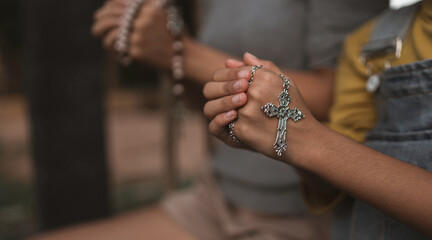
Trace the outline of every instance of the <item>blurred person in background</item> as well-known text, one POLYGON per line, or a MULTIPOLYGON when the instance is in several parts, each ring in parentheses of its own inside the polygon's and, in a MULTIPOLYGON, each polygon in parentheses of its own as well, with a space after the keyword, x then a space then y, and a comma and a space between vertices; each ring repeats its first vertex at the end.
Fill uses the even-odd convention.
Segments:
MULTIPOLYGON (((294 78, 312 113, 318 120, 326 120, 333 96, 334 67, 345 35, 360 24, 376 15, 388 6, 388 0, 374 1, 311 1, 294 0, 250 1, 206 0, 200 2, 200 29, 197 39, 192 38, 186 31, 182 35, 182 46, 183 70, 186 78, 201 84, 210 81, 215 70, 223 67, 228 58, 240 57, 244 51, 253 52, 264 58, 272 59, 283 68, 284 73, 294 78)), ((169 229, 174 229, 170 238, 229 239, 329 239, 330 214, 314 215, 309 212, 302 199, 299 177, 294 169, 280 162, 270 161, 260 154, 235 149, 219 144, 211 155, 212 173, 200 180, 191 189, 173 194, 140 218, 123 219, 122 230, 115 228, 101 228, 111 226, 109 221, 94 225, 92 229, 103 229, 105 233, 120 231, 135 233, 143 238, 164 239, 169 229)), ((170 70, 174 51, 172 47, 175 40, 167 29, 167 14, 156 0, 149 0, 140 6, 136 17, 132 19, 127 54, 135 61, 165 70, 170 70)), ((95 14, 95 20, 92 30, 94 35, 99 36, 107 49, 113 50, 123 16, 130 6, 128 0, 108 0, 95 14)), ((248 75, 244 75, 240 81, 229 87, 240 93, 248 87, 248 75)), ((244 62, 252 65, 255 60, 251 55, 245 55, 244 62)), ((240 106, 245 99, 240 98, 230 104, 240 106)), ((335 204, 336 199, 328 199, 328 209, 335 204)), ((88 238, 92 238, 84 227, 81 231, 88 238)), ((235 67, 240 63, 233 61, 227 64, 235 67)), ((263 62, 264 67, 271 68, 270 62, 263 62)))

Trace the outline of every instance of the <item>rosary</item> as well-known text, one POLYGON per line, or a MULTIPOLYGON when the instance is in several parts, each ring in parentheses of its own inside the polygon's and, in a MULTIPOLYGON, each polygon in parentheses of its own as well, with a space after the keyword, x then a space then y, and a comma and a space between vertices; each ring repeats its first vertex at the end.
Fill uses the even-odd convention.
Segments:
MULTIPOLYGON (((172 112, 176 119, 180 118, 185 111, 183 95, 185 90, 184 87, 184 76, 183 49, 182 32, 183 34, 184 24, 180 10, 177 8, 172 0, 158 0, 156 3, 158 7, 164 9, 167 15, 167 22, 166 27, 173 39, 172 49, 173 51, 173 56, 171 60, 171 70, 172 86, 171 90, 174 100, 174 104, 172 112)), ((133 22, 141 6, 147 2, 146 0, 130 0, 124 14, 119 28, 119 32, 114 45, 114 49, 116 50, 118 62, 126 66, 130 64, 132 60, 128 53, 130 42, 130 34, 132 30, 133 22)))
MULTIPOLYGON (((180 10, 176 7, 173 0, 158 0, 154 3, 160 8, 164 9, 167 15, 167 22, 166 27, 173 40, 172 46, 173 54, 171 61, 171 75, 169 83, 169 93, 165 99, 168 106, 166 137, 169 140, 165 142, 165 146, 168 150, 166 160, 166 181, 168 190, 172 190, 176 186, 177 174, 176 164, 177 160, 177 156, 176 152, 177 148, 176 142, 178 135, 175 131, 181 128, 179 126, 180 119, 185 111, 184 94, 184 78, 183 45, 182 36, 184 25, 180 10)), ((128 53, 130 42, 130 34, 132 30, 133 22, 141 6, 147 2, 147 0, 130 0, 119 28, 119 33, 114 44, 114 48, 117 53, 117 60, 123 65, 129 65, 132 60, 128 53)))

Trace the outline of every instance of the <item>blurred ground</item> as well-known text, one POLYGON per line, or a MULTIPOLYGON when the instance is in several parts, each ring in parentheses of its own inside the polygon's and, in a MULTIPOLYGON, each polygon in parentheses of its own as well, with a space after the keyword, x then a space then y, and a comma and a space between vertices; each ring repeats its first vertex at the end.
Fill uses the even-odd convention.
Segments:
MULTIPOLYGON (((154 102, 155 92, 140 90, 116 90, 107 95, 107 141, 114 207, 115 211, 119 212, 151 202, 160 197, 162 193, 162 179, 164 150, 162 148, 164 121, 162 112, 156 107, 150 108, 144 106, 158 105, 154 102)), ((33 178, 29 144, 29 125, 27 115, 27 110, 24 97, 20 95, 0 96, 0 239, 19 239, 19 232, 25 233, 33 231, 35 226, 33 220, 31 183, 33 178)), ((182 129, 182 136, 180 140, 179 163, 180 175, 184 182, 188 182, 206 167, 207 142, 206 124, 200 114, 192 112, 186 115, 182 129)))

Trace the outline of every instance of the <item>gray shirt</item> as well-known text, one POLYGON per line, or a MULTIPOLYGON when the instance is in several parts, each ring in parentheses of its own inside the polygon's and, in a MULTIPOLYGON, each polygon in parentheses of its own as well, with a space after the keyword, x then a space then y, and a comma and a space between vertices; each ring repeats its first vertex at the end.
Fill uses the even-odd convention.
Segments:
MULTIPOLYGON (((244 52, 248 51, 260 58, 273 61, 280 67, 284 68, 305 70, 320 67, 334 67, 345 35, 362 23, 376 15, 388 6, 387 0, 248 0, 203 0, 203 19, 199 39, 206 44, 241 57, 244 52)), ((294 169, 287 165, 253 152, 231 148, 223 144, 218 144, 212 158, 212 165, 225 198, 232 203, 266 213, 277 214, 304 213, 306 209, 303 203, 299 189, 299 179, 294 169)))

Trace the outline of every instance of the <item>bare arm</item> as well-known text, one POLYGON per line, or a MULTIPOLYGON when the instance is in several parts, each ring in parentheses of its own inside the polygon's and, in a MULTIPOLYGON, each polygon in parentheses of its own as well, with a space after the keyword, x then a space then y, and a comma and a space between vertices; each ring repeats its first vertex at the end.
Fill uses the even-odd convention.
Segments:
MULTIPOLYGON (((133 27, 129 37, 129 54, 133 60, 162 69, 170 69, 173 53, 172 49, 173 39, 166 27, 167 17, 165 11, 158 6, 154 0, 149 0, 139 10, 138 14, 132 24, 133 27)), ((200 43, 185 33, 183 36, 183 53, 186 76, 195 81, 202 84, 211 80, 212 73, 219 68, 223 68, 225 60, 233 57, 228 54, 206 46, 200 43)), ((108 1, 96 12, 94 17, 95 21, 92 28, 93 34, 102 38, 105 47, 112 52, 122 17, 126 9, 127 4, 127 0, 115 0, 108 1)))
MULTIPOLYGON (((320 121, 324 121, 328 120, 328 116, 333 100, 333 93, 335 77, 335 73, 333 69, 327 68, 322 68, 310 71, 297 71, 284 69, 280 70, 273 62, 265 60, 261 60, 249 53, 244 53, 244 64, 231 64, 232 66, 257 65, 261 65, 275 72, 283 73, 293 79, 296 79, 296 83, 299 90, 301 92, 306 104, 316 119, 320 121)), ((297 172, 301 175, 304 186, 306 200, 313 211, 321 212, 335 206, 341 199, 341 191, 319 177, 308 171, 296 167, 297 172)))
POLYGON ((322 177, 339 188, 368 203, 387 214, 403 222, 432 236, 432 174, 426 170, 391 157, 366 147, 325 127, 316 122, 304 126, 310 129, 306 137, 296 136, 303 140, 292 142, 290 159, 283 159, 285 161, 312 172, 322 177))
POLYGON ((200 43, 194 39, 190 37, 184 37, 184 50, 185 72, 187 77, 191 79, 200 84, 204 84, 211 81, 212 75, 215 70, 225 67, 224 63, 228 58, 232 58, 232 56, 228 54, 205 45, 200 43))
POLYGON ((320 121, 324 121, 328 120, 328 114, 330 110, 331 106, 333 102, 333 94, 335 74, 334 70, 330 68, 322 68, 309 71, 302 71, 288 70, 282 69, 283 73, 293 79, 296 79, 296 83, 298 88, 302 95, 308 107, 311 111, 315 118, 320 121))
MULTIPOLYGON (((166 28, 166 13, 151 0, 142 6, 137 17, 133 23, 133 29, 130 36, 130 48, 129 53, 133 59, 145 64, 149 64, 162 69, 169 69, 171 65, 171 60, 173 52, 171 48, 173 40, 166 28)), ((313 113, 320 120, 326 120, 328 111, 332 101, 332 94, 334 74, 333 70, 324 68, 311 71, 306 71, 284 70, 287 75, 298 80, 300 89, 313 113)), ((213 73, 216 69, 223 68, 226 60, 233 57, 229 54, 202 44, 191 37, 186 33, 183 38, 184 48, 184 55, 185 73, 188 78, 198 83, 203 84, 210 81, 213 73)), ((94 35, 101 37, 106 48, 112 50, 115 39, 118 33, 118 27, 128 2, 124 0, 114 0, 108 2, 99 10, 95 14, 95 22, 92 29, 94 35)), ((252 58, 249 58, 250 62, 246 62, 247 65, 255 65, 252 58)))
MULTIPOLYGON (((213 134, 232 146, 241 147, 245 146, 262 153, 274 159, 282 161, 321 177, 333 185, 368 203, 389 215, 423 232, 432 236, 432 174, 423 169, 383 154, 357 143, 325 127, 316 120, 308 109, 293 80, 289 90, 291 97, 290 108, 297 107, 307 116, 298 122, 288 121, 286 138, 287 150, 281 158, 276 154, 273 147, 278 120, 274 118, 268 118, 259 108, 269 102, 278 103, 277 97, 283 88, 280 77, 275 73, 266 69, 262 69, 257 72, 255 81, 248 88, 246 105, 229 116, 223 113, 231 109, 227 105, 231 96, 225 96, 219 99, 215 98, 207 103, 205 107, 206 116, 212 119, 208 128, 213 134), (226 125, 233 120, 238 116, 234 130, 236 137, 242 141, 243 145, 233 144, 232 140, 226 130, 226 125)), ((217 71, 213 77, 214 81, 223 84, 228 84, 223 80, 228 80, 244 69, 225 69, 217 71)), ((313 187, 317 182, 312 181, 313 187)))

